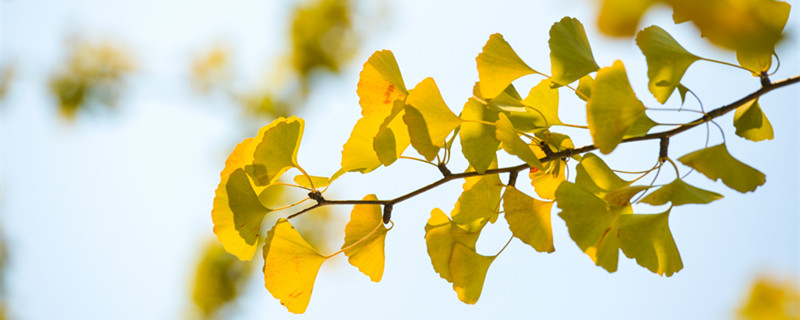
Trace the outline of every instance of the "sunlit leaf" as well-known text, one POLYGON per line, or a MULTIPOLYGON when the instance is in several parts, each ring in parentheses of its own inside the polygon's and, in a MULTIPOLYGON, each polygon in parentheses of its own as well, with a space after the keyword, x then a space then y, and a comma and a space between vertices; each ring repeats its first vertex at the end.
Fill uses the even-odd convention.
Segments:
POLYGON ((220 175, 222 180, 216 190, 212 212, 213 230, 219 240, 227 251, 242 260, 250 260, 256 252, 262 219, 270 211, 262 205, 244 169, 245 165, 251 161, 248 151, 252 153, 254 138, 247 138, 235 147, 233 151, 226 161, 225 166, 220 175))
POLYGON ((298 314, 306 311, 313 289, 315 279, 322 264, 326 259, 307 243, 287 219, 280 218, 268 233, 263 252, 265 262, 264 267, 265 285, 269 292, 285 306, 290 312, 298 314))
POLYGON ((663 205, 670 201, 674 207, 686 204, 705 204, 722 198, 723 196, 717 193, 697 188, 686 183, 680 179, 677 179, 672 182, 661 187, 652 193, 644 197, 640 202, 655 205, 663 205))
POLYGON ((518 157, 532 167, 543 170, 542 164, 536 156, 530 146, 523 141, 516 132, 513 125, 505 114, 500 114, 496 124, 496 138, 501 141, 504 149, 507 152, 518 157))
MULTIPOLYGON (((384 162, 388 162, 402 153, 409 144, 405 125, 396 114, 391 118, 396 100, 404 100, 408 94, 406 89, 396 61, 391 51, 384 50, 375 52, 364 65, 359 81, 357 91, 362 111, 362 118, 358 120, 348 140, 343 147, 341 167, 346 171, 355 171, 366 173, 375 169, 383 163, 375 151, 375 139, 388 117, 390 121, 387 125, 394 136, 393 142, 396 149, 395 157, 384 156, 384 162)), ((385 131, 378 139, 378 149, 384 152, 388 138, 385 131)))
POLYGON ((647 60, 649 84, 648 87, 651 92, 660 103, 665 103, 680 83, 680 81, 689 66, 700 58, 684 49, 681 45, 664 30, 657 26, 650 26, 639 32, 636 38, 636 42, 647 60))
POLYGON ((322 188, 327 187, 331 180, 327 177, 312 176, 298 175, 293 178, 293 180, 296 184, 308 188, 312 188, 312 182, 313 184, 313 188, 322 188), (310 182, 308 181, 310 177, 310 182))
POLYGON ((435 83, 432 78, 426 78, 413 89, 406 100, 406 111, 403 119, 408 127, 408 131, 412 146, 429 161, 434 159, 443 146, 448 135, 462 122, 445 104, 435 83))
POLYGON ((552 26, 549 33, 550 37, 549 41, 552 76, 552 81, 558 85, 567 85, 590 73, 599 69, 599 67, 595 61, 583 26, 576 18, 564 17, 563 19, 552 26))
MULTIPOLYGON (((503 184, 497 174, 492 174, 466 178, 463 187, 463 192, 456 203, 454 209, 451 214, 454 223, 463 229, 472 232, 478 232, 489 221, 494 222, 497 218, 503 184)), ((494 162, 490 168, 496 167, 496 162, 494 162)))
POLYGON ((472 248, 460 243, 455 243, 453 249, 450 265, 453 287, 461 301, 468 304, 475 304, 479 299, 488 269, 496 256, 484 256, 479 254, 472 248))
POLYGON ((772 140, 774 137, 773 129, 768 119, 761 109, 758 103, 758 99, 754 99, 737 108, 734 115, 734 125, 736 129, 736 134, 742 137, 753 141, 772 140))
POLYGON ((718 145, 695 151, 678 159, 679 161, 703 174, 712 180, 721 179, 723 183, 729 187, 742 193, 753 191, 759 186, 765 184, 765 175, 757 170, 739 161, 730 155, 724 143, 718 145))
POLYGON ((287 170, 293 167, 297 167, 297 153, 301 141, 304 128, 304 120, 293 116, 287 119, 282 117, 275 120, 271 123, 260 130, 257 136, 258 144, 255 149, 251 173, 258 185, 263 186, 270 184, 275 181, 287 170))
POLYGON ((524 104, 539 111, 536 113, 541 113, 546 121, 547 127, 560 124, 562 124, 558 116, 558 111, 559 99, 558 90, 551 88, 552 83, 549 79, 545 79, 531 89, 527 97, 521 102, 524 104))
POLYGON ((620 247, 627 257, 635 259, 638 264, 657 274, 669 277, 683 268, 682 260, 670 231, 668 224, 669 211, 659 214, 645 214, 625 215, 621 216, 618 223, 620 247))
MULTIPOLYGON (((388 229, 383 225, 381 205, 365 204, 354 205, 350 219, 345 229, 345 243, 341 246, 346 256, 348 255, 350 264, 358 268, 361 272, 370 277, 371 281, 378 282, 381 280, 384 269, 384 247, 385 239, 388 229)), ((378 200, 374 194, 366 195, 363 200, 378 200)))
POLYGON ((637 185, 635 186, 629 186, 620 188, 612 191, 606 194, 604 198, 608 203, 618 206, 622 206, 629 205, 631 199, 637 194, 649 188, 648 186, 637 185))
POLYGON ((631 183, 620 178, 608 167, 602 159, 592 153, 586 153, 583 157, 580 163, 576 167, 577 174, 575 179, 575 183, 586 190, 600 197, 605 197, 608 192, 629 186, 631 183))
POLYGON ((529 177, 536 193, 540 197, 544 199, 555 199, 555 192, 562 181, 565 181, 566 176, 565 173, 566 163, 562 160, 549 161, 545 166, 546 170, 539 170, 532 167, 529 173, 529 177))
POLYGON ((628 129, 622 139, 634 137, 638 137, 646 135, 649 131, 658 124, 651 119, 645 114, 642 114, 628 129))
POLYGON ((474 98, 470 98, 465 105, 461 114, 462 123, 459 134, 462 152, 470 164, 477 172, 482 173, 487 170, 495 157, 500 141, 496 139, 496 127, 482 123, 474 122, 479 121, 494 123, 498 118, 498 112, 491 110, 474 98))
POLYGON ((406 106, 404 102, 400 100, 395 100, 393 106, 391 113, 387 116, 379 127, 378 131, 373 140, 373 148, 378 158, 383 165, 387 166, 392 164, 400 155, 410 143, 410 139, 407 131, 407 127, 403 119, 406 106))
POLYGON ((551 209, 554 202, 539 201, 519 191, 512 186, 507 186, 503 198, 503 202, 504 214, 513 235, 540 252, 554 252, 553 238, 551 220, 551 209))
POLYGON ((594 83, 594 79, 590 75, 586 75, 579 79, 579 83, 576 89, 576 94, 581 100, 588 101, 591 97, 591 93, 592 87, 594 83))
POLYGON ((427 251, 430 257, 434 269, 441 277, 449 282, 453 282, 453 278, 450 269, 450 264, 455 245, 460 244, 473 251, 475 250, 475 244, 480 233, 478 232, 469 232, 459 227, 454 223, 439 209, 436 208, 431 211, 431 216, 425 227, 425 238, 427 246, 427 251))
POLYGON ((773 52, 766 52, 762 53, 746 51, 737 51, 736 56, 740 66, 751 71, 754 76, 759 76, 762 72, 766 72, 770 69, 771 65, 772 58, 773 52))
POLYGON ((598 71, 592 89, 592 97, 587 103, 587 120, 594 143, 602 153, 607 154, 614 150, 621 141, 626 133, 644 113, 645 107, 636 97, 630 85, 624 66, 618 59, 612 66, 603 68, 598 71))
POLYGON ((639 21, 644 13, 656 0, 603 0, 600 9, 598 20, 598 24, 599 30, 607 35, 615 36, 619 37, 624 36, 632 36, 638 28, 639 21))
POLYGON ((506 42, 501 34, 492 34, 483 48, 482 52, 476 57, 482 97, 486 99, 492 99, 504 91, 509 84, 516 79, 529 74, 536 73, 536 71, 529 67, 513 50, 510 45, 506 42))

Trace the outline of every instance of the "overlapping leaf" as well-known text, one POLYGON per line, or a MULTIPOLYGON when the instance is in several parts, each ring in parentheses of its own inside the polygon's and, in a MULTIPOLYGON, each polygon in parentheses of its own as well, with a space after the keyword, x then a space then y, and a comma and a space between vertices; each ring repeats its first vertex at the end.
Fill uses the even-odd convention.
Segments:
POLYGON ((599 69, 599 67, 594 59, 583 25, 575 18, 566 17, 554 24, 551 28, 549 33, 550 37, 549 41, 552 79, 553 83, 557 85, 567 85, 584 76, 599 69))
POLYGON ((682 179, 677 179, 672 182, 661 187, 643 198, 640 202, 655 205, 663 205, 670 201, 673 206, 678 206, 688 204, 706 204, 724 197, 717 193, 697 188, 686 183, 682 179))
POLYGON ((510 229, 513 235, 532 247, 537 251, 549 253, 555 251, 553 243, 553 238, 551 220, 551 209, 554 202, 548 202, 537 200, 521 192, 512 186, 507 186, 503 198, 504 215, 508 223, 510 229))
POLYGON ((263 254, 265 262, 264 267, 265 285, 269 292, 285 306, 290 312, 298 314, 304 312, 308 306, 316 277, 322 264, 326 259, 307 243, 291 224, 285 219, 281 218, 269 232, 264 247, 263 254))
POLYGON ((627 257, 635 259, 638 264, 657 274, 669 277, 683 268, 682 261, 668 225, 669 211, 659 214, 645 214, 625 215, 621 216, 618 223, 620 247, 627 257))
POLYGON ((536 73, 536 71, 528 66, 513 50, 510 45, 506 42, 501 34, 492 34, 483 48, 482 53, 477 56, 477 67, 479 75, 481 95, 486 99, 493 99, 506 89, 512 81, 529 74, 536 73))
POLYGON ((520 138, 511 122, 505 114, 500 114, 496 124, 496 136, 497 140, 501 141, 504 149, 509 153, 518 157, 532 167, 543 170, 542 164, 541 163, 534 153, 531 147, 520 138))
POLYGON ((597 156, 592 153, 586 153, 583 157, 580 163, 576 167, 577 174, 575 179, 575 183, 589 192, 602 198, 606 196, 609 192, 629 186, 631 183, 620 178, 597 156))
POLYGON ((581 100, 588 101, 591 97, 592 87, 594 83, 594 79, 589 74, 579 79, 579 83, 576 89, 576 94, 581 100))
POLYGON ((628 130, 644 115, 645 107, 636 97, 630 85, 624 66, 618 59, 612 66, 603 68, 598 71, 592 89, 592 96, 587 105, 587 119, 591 136, 595 144, 602 153, 607 154, 614 150, 621 141, 628 130))
POLYGON ((561 124, 558 114, 559 97, 557 89, 551 88, 553 83, 550 79, 545 79, 531 89, 527 97, 521 102, 530 108, 533 108, 545 121, 544 125, 539 127, 547 127, 561 124))
POLYGON ((322 188, 326 187, 330 183, 331 179, 326 177, 298 175, 293 178, 293 180, 296 184, 308 188, 312 188, 312 183, 314 188, 322 188))
POLYGON ((258 185, 263 186, 269 185, 276 180, 287 170, 293 167, 297 167, 297 153, 301 141, 304 128, 304 120, 293 116, 287 119, 281 117, 261 129, 257 136, 257 144, 253 156, 253 161, 250 173, 258 185))
POLYGON ((639 32, 636 38, 636 42, 646 59, 648 67, 648 73, 649 82, 648 87, 650 91, 661 104, 665 103, 679 85, 682 77, 690 65, 701 58, 687 51, 673 38, 664 30, 657 26, 650 26, 639 32))
POLYGON ((461 114, 461 119, 463 120, 459 134, 462 152, 470 164, 477 172, 482 173, 488 169, 495 157, 500 141, 496 139, 496 127, 475 121, 489 122, 493 123, 497 121, 499 111, 492 110, 474 98, 470 98, 465 105, 461 114))
POLYGON ((638 193, 648 189, 648 186, 637 185, 635 186, 630 186, 619 188, 607 193, 603 200, 607 201, 607 202, 616 206, 623 206, 630 205, 630 200, 638 193))
POLYGON ((749 140, 755 141, 770 140, 774 138, 774 133, 771 124, 764 113, 761 109, 758 103, 758 99, 754 99, 737 108, 734 115, 734 126, 736 129, 736 134, 749 140))
POLYGON ((461 301, 468 304, 475 304, 478 300, 481 294, 486 275, 489 267, 497 256, 486 256, 479 254, 472 248, 470 248, 460 243, 456 243, 453 248, 452 256, 450 261, 450 265, 453 287, 461 301))
POLYGON ((341 167, 345 172, 354 171, 365 173, 372 171, 382 164, 388 165, 409 146, 408 130, 398 113, 392 113, 396 100, 404 100, 408 94, 394 56, 389 50, 375 52, 364 65, 363 69, 360 75, 357 92, 360 98, 362 118, 358 120, 348 140, 343 147, 341 167), (390 155, 393 146, 395 151, 394 156, 390 155), (384 131, 379 132, 385 123, 384 131), (382 153, 380 159, 377 150, 382 153))
POLYGON ((448 135, 462 122, 445 104, 437 87, 432 78, 426 78, 413 89, 406 100, 407 104, 403 118, 408 127, 408 131, 412 146, 429 161, 434 159, 443 146, 448 135))
MULTIPOLYGON (((371 281, 378 282, 381 280, 384 269, 384 263, 385 259, 384 250, 385 239, 388 229, 383 225, 381 206, 372 204, 360 204, 353 207, 350 219, 345 229, 345 241, 342 248, 350 264, 358 268, 361 272, 370 277, 371 281)), ((374 194, 366 195, 363 200, 378 200, 374 194)))
MULTIPOLYGON (((555 199, 555 192, 561 182, 566 180, 566 161, 562 159, 556 159, 543 164, 544 170, 540 170, 535 168, 530 168, 529 176, 533 187, 538 196, 544 199, 555 199)), ((574 145, 569 137, 565 135, 551 132, 537 134, 538 138, 545 142, 552 152, 558 152, 567 149, 574 148, 574 145)), ((534 149, 534 154, 540 158, 545 156, 544 150, 538 149, 534 149)))
POLYGON ((718 145, 695 151, 678 159, 679 161, 703 174, 712 180, 716 180, 721 179, 723 183, 729 187, 742 193, 753 191, 759 186, 765 184, 765 175, 757 170, 739 161, 730 155, 724 143, 718 145))
MULTIPOLYGON (((466 178, 463 187, 464 190, 456 203, 454 209, 451 214, 454 223, 463 229, 472 232, 478 232, 489 221, 493 222, 497 219, 503 183, 501 182, 498 174, 492 174, 466 178)), ((496 167, 496 159, 490 167, 491 168, 496 167)))

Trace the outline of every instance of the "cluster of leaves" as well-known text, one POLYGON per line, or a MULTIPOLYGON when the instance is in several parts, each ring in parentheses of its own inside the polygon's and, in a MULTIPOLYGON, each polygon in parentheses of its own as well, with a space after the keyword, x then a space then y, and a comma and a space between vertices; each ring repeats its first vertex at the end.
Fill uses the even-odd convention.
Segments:
MULTIPOLYGON (((620 252, 656 274, 670 276, 684 267, 667 222, 673 207, 689 204, 706 204, 721 198, 720 194, 692 186, 683 180, 676 162, 668 156, 669 138, 736 109, 734 124, 738 135, 754 141, 772 138, 772 129, 755 98, 778 86, 798 82, 798 78, 778 84, 770 83, 765 71, 704 58, 691 54, 663 29, 652 25, 637 33, 636 42, 647 60, 650 93, 662 104, 678 90, 682 103, 690 90, 679 82, 688 67, 699 59, 733 66, 760 76, 763 89, 730 105, 707 112, 693 122, 677 125, 660 124, 648 116, 647 109, 632 90, 625 67, 620 60, 601 68, 595 60, 582 23, 567 16, 550 28, 551 75, 535 70, 522 60, 499 33, 491 36, 476 59, 479 81, 458 116, 446 105, 433 78, 425 79, 407 90, 393 53, 385 50, 374 53, 364 65, 357 88, 362 114, 343 147, 341 169, 329 177, 311 176, 298 164, 297 154, 305 123, 298 117, 279 118, 236 146, 224 165, 212 212, 214 232, 227 251, 245 261, 253 258, 263 238, 265 287, 293 313, 305 312, 317 273, 324 261, 341 252, 349 257, 349 262, 374 281, 381 280, 384 263, 384 242, 394 205, 454 179, 465 179, 462 193, 450 215, 435 207, 425 227, 425 240, 433 269, 451 284, 462 302, 473 304, 479 299, 487 270, 500 253, 488 256, 478 253, 475 244, 483 228, 503 215, 513 236, 540 252, 554 252, 551 218, 552 207, 556 205, 573 241, 595 264, 611 272, 616 271, 620 252), (440 180, 397 198, 380 200, 369 194, 361 200, 329 200, 322 196, 333 180, 348 172, 367 173, 406 158, 434 164, 444 175, 440 180), (354 205, 341 250, 329 255, 320 254, 288 221, 295 216, 326 205, 354 205), (616 174, 594 150, 607 155, 623 143, 647 140, 661 141, 655 166, 630 181, 616 174), (297 169, 293 187, 304 190, 315 204, 276 222, 264 237, 261 233, 262 223, 268 214, 303 202, 275 209, 260 201, 275 185, 288 185, 278 179, 290 169, 297 169), (559 118, 560 91, 568 89, 585 102, 588 127, 566 123, 559 118), (570 137, 550 129, 573 127, 586 129, 594 144, 576 149, 570 137), (452 173, 447 166, 456 139, 469 166, 463 173, 452 173), (512 83, 520 77, 534 74, 545 77, 522 97, 512 83), (527 170, 535 195, 528 195, 516 187, 518 172, 527 170), (521 160, 521 165, 499 168, 497 160, 499 149, 521 160), (661 167, 667 164, 675 169, 675 179, 655 185, 661 167), (634 203, 669 207, 659 213, 635 212, 634 203), (567 181, 566 170, 572 161, 576 161, 574 181, 567 181), (656 176, 650 184, 634 184, 654 171, 656 176), (422 158, 406 156, 410 145, 422 158), (667 130, 651 132, 657 126, 673 127, 667 130), (499 175, 508 173, 506 184, 499 175)), ((753 191, 765 182, 765 175, 732 157, 724 143, 700 149, 676 159, 682 164, 739 192, 753 191)), ((774 29, 764 29, 764 36, 773 36, 774 29)))

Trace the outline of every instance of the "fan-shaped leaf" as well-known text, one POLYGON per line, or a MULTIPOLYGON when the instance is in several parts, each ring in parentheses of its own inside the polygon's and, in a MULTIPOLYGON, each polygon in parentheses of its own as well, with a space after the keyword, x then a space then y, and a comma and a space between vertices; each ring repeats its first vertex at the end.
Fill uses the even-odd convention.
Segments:
POLYGON ((304 120, 293 116, 287 119, 281 117, 261 129, 257 135, 258 143, 255 148, 253 164, 251 173, 258 185, 263 186, 270 184, 276 180, 287 170, 293 167, 297 167, 297 153, 301 141, 304 128, 304 120))
POLYGON ((308 188, 312 188, 312 182, 313 184, 313 188, 322 188, 327 187, 331 180, 327 177, 312 176, 298 175, 293 178, 294 182, 299 185, 308 188))
POLYGON ((525 105, 538 111, 533 111, 542 115, 546 122, 544 127, 561 124, 558 114, 559 97, 558 90, 552 88, 552 83, 549 79, 545 79, 531 89, 527 97, 521 102, 525 105))
POLYGON ((493 99, 507 88, 514 80, 523 76, 537 72, 531 68, 515 53, 511 47, 504 39, 500 33, 492 35, 483 48, 482 53, 477 56, 477 66, 480 82, 480 88, 482 97, 486 99, 493 99))
POLYGON ((543 170, 542 164, 536 156, 530 146, 523 141, 516 132, 512 123, 505 114, 500 114, 496 124, 496 138, 503 143, 503 148, 509 153, 518 157, 532 167, 543 170))
POLYGON ((591 97, 591 90, 594 83, 594 79, 590 75, 586 75, 579 79, 579 83, 576 89, 576 94, 581 100, 588 101, 591 97))
POLYGON ((607 202, 616 206, 625 206, 630 204, 630 200, 637 194, 642 191, 646 190, 650 187, 646 186, 636 185, 638 186, 629 186, 620 188, 612 191, 606 194, 604 198, 607 202))
POLYGON ((754 99, 737 108, 734 115, 734 125, 736 128, 736 134, 749 140, 755 141, 770 140, 774 138, 773 129, 769 121, 758 104, 758 99, 754 99))
POLYGON ((765 184, 765 175, 757 170, 739 161, 730 155, 724 143, 696 151, 677 159, 684 164, 702 173, 710 179, 713 180, 721 179, 723 183, 729 187, 742 193, 753 191, 759 186, 765 184))
POLYGON ((590 73, 599 69, 599 67, 595 61, 583 26, 576 18, 564 17, 563 19, 552 26, 549 33, 550 37, 549 41, 552 76, 552 81, 557 85, 567 85, 590 73))
POLYGON ((680 179, 677 179, 672 182, 661 187, 652 193, 644 197, 640 202, 655 205, 663 205, 670 201, 674 207, 686 204, 705 204, 722 198, 723 196, 717 193, 697 188, 686 183, 680 179))
POLYGON ((482 123, 474 122, 479 121, 493 123, 497 121, 499 112, 491 110, 474 98, 470 98, 465 105, 461 114, 462 124, 459 133, 462 148, 462 152, 470 164, 477 172, 482 173, 488 169, 495 157, 500 141, 496 139, 496 127, 482 123))
MULTIPOLYGON (((388 229, 383 225, 381 206, 372 204, 361 204, 355 205, 351 213, 351 217, 345 229, 345 242, 342 247, 345 254, 349 259, 350 264, 358 268, 361 272, 370 277, 371 281, 378 282, 381 280, 384 269, 384 249, 385 239, 388 229)), ((366 195, 363 200, 378 200, 374 194, 366 195)))
POLYGON ((620 247, 627 257, 635 259, 638 264, 657 274, 669 277, 683 268, 682 260, 670 231, 668 224, 669 211, 659 214, 645 214, 625 215, 621 216, 618 223, 620 247))
POLYGON ((475 304, 479 299, 488 269, 496 256, 484 256, 477 253, 474 248, 471 248, 460 243, 455 243, 453 249, 450 265, 453 287, 461 301, 468 304, 475 304))
POLYGON ((626 187, 631 183, 620 178, 597 156, 592 153, 586 153, 583 157, 580 163, 576 167, 577 173, 575 183, 590 192, 600 197, 605 197, 609 192, 626 187))
POLYGON ((532 247, 537 251, 549 253, 555 251, 553 243, 553 238, 551 220, 551 209, 554 202, 539 201, 519 191, 512 186, 507 186, 503 198, 503 202, 504 214, 513 235, 532 247))
POLYGON ((429 161, 434 159, 444 144, 447 136, 462 122, 445 104, 435 83, 432 78, 426 78, 415 87, 408 96, 406 103, 406 111, 403 119, 407 125, 412 146, 429 161))
POLYGON ((650 26, 639 32, 635 41, 647 59, 649 84, 648 87, 651 92, 660 103, 664 104, 674 91, 680 84, 680 80, 690 65, 694 62, 701 58, 687 51, 664 30, 656 26, 650 26))
MULTIPOLYGON (((492 174, 466 178, 463 187, 463 192, 459 198, 451 214, 454 223, 463 229, 472 232, 479 232, 484 225, 489 221, 494 222, 497 218, 503 184, 497 174, 492 174)), ((496 159, 490 167, 491 168, 496 167, 496 159)))
POLYGON ((441 277, 449 282, 453 282, 453 277, 451 273, 451 261, 455 245, 460 244, 473 251, 475 250, 475 244, 480 233, 478 232, 469 232, 460 228, 454 223, 440 210, 440 209, 436 208, 431 211, 431 216, 425 227, 426 234, 425 237, 428 252, 434 269, 441 277))
POLYGON ((626 133, 644 113, 644 105, 636 97, 630 85, 624 66, 618 59, 612 66, 603 68, 598 71, 592 90, 592 97, 587 104, 587 120, 594 143, 602 153, 607 154, 614 150, 621 141, 626 133))

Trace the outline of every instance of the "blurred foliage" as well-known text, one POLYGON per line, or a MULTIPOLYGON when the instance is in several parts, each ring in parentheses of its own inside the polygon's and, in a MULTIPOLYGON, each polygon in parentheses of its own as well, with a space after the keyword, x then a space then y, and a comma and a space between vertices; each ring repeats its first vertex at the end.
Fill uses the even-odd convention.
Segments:
POLYGON ((211 319, 218 318, 223 307, 234 300, 241 292, 245 283, 252 273, 253 265, 252 261, 241 261, 234 256, 226 252, 218 241, 212 241, 206 247, 197 269, 192 295, 193 301, 204 318, 211 319))
POLYGON ((738 316, 741 319, 766 320, 781 320, 800 319, 800 294, 797 280, 780 280, 770 277, 763 276, 756 279, 748 296, 743 305, 738 311, 738 316))
POLYGON ((352 10, 350 1, 344 0, 318 0, 295 9, 291 24, 292 60, 293 67, 300 76, 301 81, 306 84, 312 72, 318 69, 327 70, 336 73, 340 70, 340 65, 350 59, 354 54, 357 48, 356 36, 351 23, 352 10))
POLYGON ((69 52, 61 68, 50 77, 50 89, 58 101, 58 107, 62 116, 71 119, 81 110, 97 105, 113 107, 124 88, 124 79, 136 69, 132 58, 118 45, 108 42, 92 43, 86 40, 73 38, 69 43, 69 52))
POLYGON ((0 66, 0 101, 4 98, 8 91, 10 87, 10 82, 13 80, 15 71, 13 66, 0 66))
POLYGON ((226 46, 220 45, 215 45, 194 59, 191 68, 191 80, 193 88, 202 93, 209 93, 215 90, 220 90, 227 91, 228 83, 233 77, 233 72, 230 60, 231 56, 230 50, 226 46))
POLYGON ((8 253, 5 241, 5 238, 2 233, 2 226, 0 226, 0 320, 8 319, 7 318, 6 298, 5 270, 8 263, 8 253))

